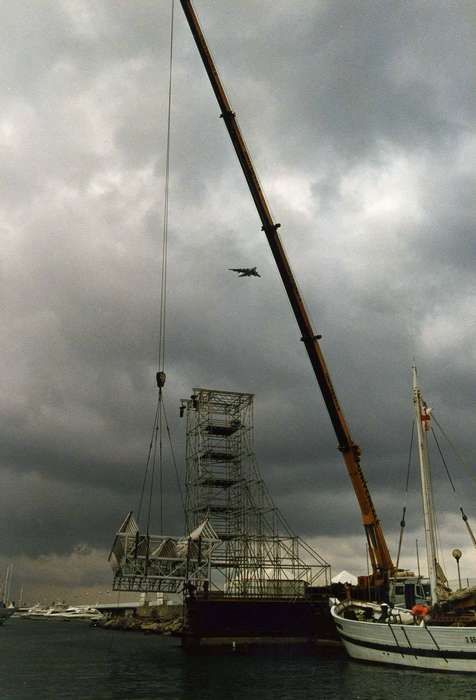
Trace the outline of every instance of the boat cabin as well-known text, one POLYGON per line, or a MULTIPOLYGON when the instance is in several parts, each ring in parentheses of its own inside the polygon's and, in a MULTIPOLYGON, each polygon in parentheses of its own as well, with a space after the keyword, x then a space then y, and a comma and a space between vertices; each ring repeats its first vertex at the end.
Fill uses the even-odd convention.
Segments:
POLYGON ((389 601, 392 606, 399 607, 403 607, 410 610, 415 604, 426 604, 431 605, 431 591, 430 584, 428 579, 416 576, 407 576, 403 577, 397 577, 389 580, 389 601))

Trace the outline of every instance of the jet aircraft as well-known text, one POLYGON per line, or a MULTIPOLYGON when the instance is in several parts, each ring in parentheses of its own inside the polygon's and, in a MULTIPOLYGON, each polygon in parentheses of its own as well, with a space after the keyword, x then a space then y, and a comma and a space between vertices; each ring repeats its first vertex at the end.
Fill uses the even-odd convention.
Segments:
POLYGON ((229 271, 233 271, 239 273, 238 276, 241 277, 252 276, 261 277, 261 276, 257 271, 257 267, 252 267, 254 268, 229 268, 229 271))

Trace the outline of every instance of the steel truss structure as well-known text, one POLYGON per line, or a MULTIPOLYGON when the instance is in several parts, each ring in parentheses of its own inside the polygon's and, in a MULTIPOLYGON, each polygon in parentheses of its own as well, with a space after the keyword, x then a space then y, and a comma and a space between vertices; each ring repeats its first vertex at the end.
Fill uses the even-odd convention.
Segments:
POLYGON ((292 531, 274 504, 258 471, 253 446, 253 394, 196 388, 189 400, 182 400, 181 414, 186 413, 187 424, 186 469, 186 513, 188 529, 196 527, 206 518, 220 541, 211 554, 212 587, 223 589, 224 595, 250 597, 303 597, 306 588, 319 580, 324 585, 328 583, 330 567, 316 552, 292 531))
POLYGON ((203 588, 210 579, 212 551, 219 545, 219 539, 206 519, 185 538, 141 534, 131 511, 117 532, 109 558, 114 573, 113 590, 122 591, 178 593, 182 591, 185 585, 192 589, 203 588))

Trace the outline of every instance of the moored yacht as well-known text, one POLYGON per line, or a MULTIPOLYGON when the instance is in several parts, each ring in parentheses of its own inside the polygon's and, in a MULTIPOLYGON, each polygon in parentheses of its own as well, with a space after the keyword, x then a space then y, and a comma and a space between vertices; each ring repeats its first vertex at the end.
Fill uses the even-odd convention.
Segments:
POLYGON ((21 615, 22 618, 33 619, 58 620, 62 621, 74 619, 79 620, 96 620, 100 619, 104 616, 94 607, 87 605, 69 606, 64 603, 58 603, 48 608, 44 608, 37 604, 21 615))

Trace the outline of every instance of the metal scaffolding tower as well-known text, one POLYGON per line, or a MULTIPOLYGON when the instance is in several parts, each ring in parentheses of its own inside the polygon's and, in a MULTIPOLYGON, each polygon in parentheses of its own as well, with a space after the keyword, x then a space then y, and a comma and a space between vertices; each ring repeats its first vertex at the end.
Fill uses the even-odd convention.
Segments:
POLYGON ((188 529, 193 529, 207 519, 220 541, 212 556, 212 587, 223 589, 225 595, 251 597, 290 597, 303 596, 306 588, 319 580, 323 584, 328 583, 329 565, 308 545, 293 533, 275 506, 258 472, 253 447, 253 394, 196 388, 189 400, 182 400, 181 414, 186 413, 187 422, 186 471, 186 512, 188 529))

